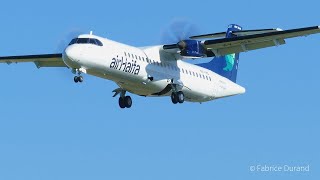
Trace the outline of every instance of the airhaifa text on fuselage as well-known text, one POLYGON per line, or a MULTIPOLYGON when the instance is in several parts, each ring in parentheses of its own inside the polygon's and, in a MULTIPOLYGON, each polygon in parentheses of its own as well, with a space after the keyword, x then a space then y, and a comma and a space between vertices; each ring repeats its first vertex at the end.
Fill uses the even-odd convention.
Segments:
POLYGON ((133 75, 138 75, 140 71, 140 65, 136 63, 136 61, 135 60, 131 60, 131 62, 127 60, 127 57, 124 61, 124 58, 119 59, 117 55, 117 58, 113 58, 111 64, 110 63, 110 68, 122 71, 128 73, 135 74, 133 75))

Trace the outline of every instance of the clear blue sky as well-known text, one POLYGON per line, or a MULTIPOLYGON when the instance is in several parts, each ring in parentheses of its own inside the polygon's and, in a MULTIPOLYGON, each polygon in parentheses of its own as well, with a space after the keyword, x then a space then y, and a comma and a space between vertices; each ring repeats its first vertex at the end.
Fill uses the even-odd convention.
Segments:
MULTIPOLYGON (((73 75, 66 69, 36 69, 35 64, 0 65, 0 180, 68 180, 72 179, 83 180, 89 179, 102 180, 181 180, 247 179, 320 179, 319 116, 319 66, 320 35, 314 35, 306 38, 290 39, 285 46, 260 50, 241 54, 238 83, 246 88, 246 94, 201 104, 186 103, 182 105, 172 105, 170 98, 146 98, 133 95, 134 104, 132 109, 121 110, 111 92, 116 86, 113 82, 100 79, 95 77, 85 76, 85 83, 80 85, 73 83, 73 75), (260 165, 310 165, 310 172, 299 173, 277 172, 250 172, 249 166, 260 165)), ((161 33, 174 18, 181 18, 198 25, 200 33, 207 33, 224 31, 229 23, 237 23, 248 29, 279 27, 285 29, 316 25, 320 25, 319 1, 280 1, 276 0, 262 1, 247 0, 237 1, 214 1, 210 0, 194 1, 95 1, 38 1, 34 0, 24 1, 1 1, 0 22, 0 55, 18 55, 56 52, 59 43, 70 31, 79 30, 86 32, 93 30, 95 34, 128 44, 138 46, 160 44, 161 33)))

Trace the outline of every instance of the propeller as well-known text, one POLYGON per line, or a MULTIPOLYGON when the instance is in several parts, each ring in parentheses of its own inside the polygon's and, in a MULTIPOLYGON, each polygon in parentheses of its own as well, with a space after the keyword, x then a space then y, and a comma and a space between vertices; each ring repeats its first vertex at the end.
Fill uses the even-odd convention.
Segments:
MULTIPOLYGON (((85 34, 85 32, 81 30, 77 29, 73 29, 66 33, 62 36, 61 36, 60 40, 56 41, 58 42, 57 44, 56 53, 63 53, 66 48, 71 41, 73 39, 77 37, 82 34, 85 34)), ((57 75, 58 75, 65 79, 69 79, 70 77, 70 71, 69 69, 61 68, 54 68, 55 71, 58 71, 57 75)))
POLYGON ((71 41, 73 39, 77 37, 82 34, 85 34, 85 32, 78 29, 73 29, 75 30, 72 30, 67 33, 62 37, 57 46, 57 51, 58 53, 62 53, 71 41))
POLYGON ((161 43, 166 44, 171 44, 178 43, 181 41, 186 40, 191 38, 188 37, 198 34, 198 29, 195 24, 190 22, 190 21, 182 19, 174 19, 165 29, 162 33, 161 37, 161 43))

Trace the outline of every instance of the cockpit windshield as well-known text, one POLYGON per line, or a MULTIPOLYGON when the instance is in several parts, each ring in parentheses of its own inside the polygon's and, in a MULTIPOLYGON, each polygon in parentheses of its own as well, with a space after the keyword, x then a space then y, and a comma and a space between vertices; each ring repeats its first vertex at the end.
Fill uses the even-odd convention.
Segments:
POLYGON ((99 46, 103 46, 102 42, 100 40, 92 38, 74 38, 69 44, 69 45, 76 44, 91 44, 99 46))

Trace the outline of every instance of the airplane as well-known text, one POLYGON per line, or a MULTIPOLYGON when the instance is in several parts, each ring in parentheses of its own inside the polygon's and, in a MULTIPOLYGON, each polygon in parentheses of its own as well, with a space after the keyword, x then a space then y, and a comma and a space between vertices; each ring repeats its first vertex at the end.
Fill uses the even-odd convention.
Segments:
POLYGON ((230 24, 225 32, 198 35, 187 38, 173 44, 169 44, 143 47, 135 47, 117 42, 109 39, 97 36, 92 33, 79 35, 72 40, 62 53, 0 57, 0 63, 5 63, 9 64, 14 63, 33 62, 37 68, 48 67, 58 67, 69 68, 75 75, 73 79, 74 83, 81 83, 85 80, 81 74, 87 74, 113 81, 120 87, 113 90, 113 97, 119 96, 119 104, 120 108, 128 108, 132 107, 132 99, 126 92, 147 97, 163 97, 170 96, 173 104, 180 104, 186 101, 200 103, 245 93, 245 88, 236 83, 239 60, 239 53, 268 47, 277 46, 285 44, 285 39, 320 33, 320 26, 307 27, 303 28, 284 30, 278 28, 272 29, 242 30, 244 29, 236 24, 230 24), (194 64, 185 61, 192 59, 195 61, 202 58, 212 58, 211 62, 194 64))

